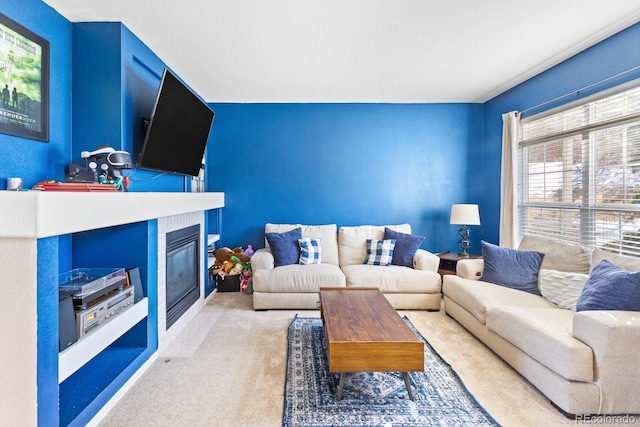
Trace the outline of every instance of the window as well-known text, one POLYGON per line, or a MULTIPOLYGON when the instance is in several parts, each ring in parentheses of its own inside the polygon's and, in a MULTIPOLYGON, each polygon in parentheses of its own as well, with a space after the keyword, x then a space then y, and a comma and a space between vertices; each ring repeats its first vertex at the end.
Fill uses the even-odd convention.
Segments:
POLYGON ((640 256, 640 83, 636 82, 634 87, 580 101, 580 105, 568 105, 561 111, 556 110, 523 120, 518 155, 519 168, 518 205, 520 235, 534 235, 560 241, 605 249, 622 254, 640 256))

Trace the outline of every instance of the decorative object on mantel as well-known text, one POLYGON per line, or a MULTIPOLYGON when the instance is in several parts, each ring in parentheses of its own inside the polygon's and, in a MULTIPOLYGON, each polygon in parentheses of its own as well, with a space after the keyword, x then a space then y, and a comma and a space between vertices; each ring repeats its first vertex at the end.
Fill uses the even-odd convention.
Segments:
MULTIPOLYGON (((93 151, 82 151, 81 156, 85 161, 87 167, 84 169, 93 177, 92 181, 103 184, 115 184, 116 188, 121 191, 127 191, 129 183, 129 177, 124 176, 122 172, 127 169, 132 169, 132 161, 131 156, 128 152, 114 149, 114 148, 103 145, 93 151)), ((69 164, 68 171, 67 182, 84 182, 80 179, 73 179, 72 171, 74 164, 69 164)))
POLYGON ((49 191, 68 192, 114 192, 118 191, 115 184, 105 183, 106 184, 94 183, 68 183, 52 181, 37 183, 32 189, 33 190, 49 191))
POLYGON ((6 179, 6 190, 11 191, 21 191, 23 188, 23 182, 22 178, 16 177, 11 177, 6 179))
POLYGON ((467 251, 471 244, 469 239, 470 235, 470 231, 467 225, 480 225, 479 211, 477 204, 453 204, 451 210, 450 224, 457 225, 462 225, 458 233, 460 237, 458 244, 461 251, 458 255, 468 257, 469 255, 467 251))
POLYGON ((409 376, 414 394, 414 401, 409 400, 402 374, 397 372, 351 373, 346 376, 345 394, 343 400, 337 402, 336 397, 340 374, 329 372, 322 322, 320 318, 295 317, 289 327, 283 419, 282 425, 286 427, 303 426, 345 426, 398 425, 407 426, 445 425, 500 426, 469 392, 456 373, 420 334, 405 316, 406 323, 424 343, 424 372, 410 372, 409 376))

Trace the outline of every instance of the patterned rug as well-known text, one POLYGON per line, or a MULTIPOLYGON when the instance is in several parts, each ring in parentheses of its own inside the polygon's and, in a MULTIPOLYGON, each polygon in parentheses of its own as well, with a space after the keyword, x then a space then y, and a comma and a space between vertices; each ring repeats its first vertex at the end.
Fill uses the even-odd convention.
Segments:
POLYGON ((407 324, 425 344, 425 372, 410 372, 409 376, 415 401, 409 400, 402 373, 351 373, 346 375, 342 401, 335 401, 340 375, 330 373, 326 351, 322 344, 323 332, 321 319, 296 317, 290 324, 288 332, 288 354, 283 417, 283 427, 302 426, 308 427, 321 426, 500 426, 485 410, 468 391, 458 376, 405 317, 407 324))

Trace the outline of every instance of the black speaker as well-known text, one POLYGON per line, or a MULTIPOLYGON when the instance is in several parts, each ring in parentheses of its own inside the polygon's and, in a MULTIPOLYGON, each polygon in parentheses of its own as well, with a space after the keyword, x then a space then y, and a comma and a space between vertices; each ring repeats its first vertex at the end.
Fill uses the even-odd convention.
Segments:
POLYGON ((74 163, 69 163, 67 167, 67 175, 64 182, 68 182, 89 183, 98 182, 98 176, 93 170, 89 170, 85 167, 81 165, 74 163))
POLYGON ((134 294, 134 304, 141 300, 144 296, 139 268, 135 267, 127 270, 127 273, 130 285, 134 286, 135 293, 134 294))
POLYGON ((59 351, 62 351, 78 341, 78 335, 73 304, 72 297, 68 297, 59 300, 59 351))

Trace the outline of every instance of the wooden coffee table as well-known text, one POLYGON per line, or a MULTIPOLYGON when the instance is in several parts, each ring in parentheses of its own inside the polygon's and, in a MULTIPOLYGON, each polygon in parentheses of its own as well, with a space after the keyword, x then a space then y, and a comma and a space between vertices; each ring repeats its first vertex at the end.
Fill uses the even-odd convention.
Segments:
POLYGON ((341 401, 346 373, 357 372, 402 372, 409 397, 413 401, 413 396, 407 372, 424 371, 424 344, 414 333, 391 305, 378 288, 320 288, 321 313, 327 349, 330 373, 341 373, 337 398, 341 401))

